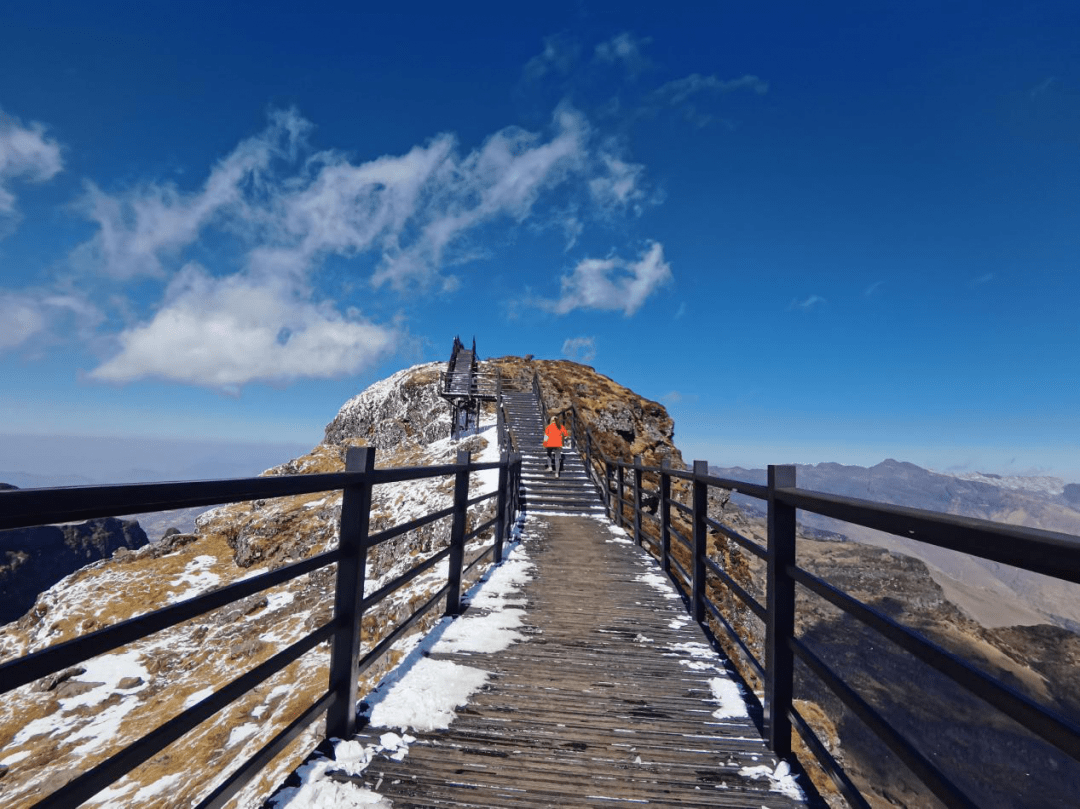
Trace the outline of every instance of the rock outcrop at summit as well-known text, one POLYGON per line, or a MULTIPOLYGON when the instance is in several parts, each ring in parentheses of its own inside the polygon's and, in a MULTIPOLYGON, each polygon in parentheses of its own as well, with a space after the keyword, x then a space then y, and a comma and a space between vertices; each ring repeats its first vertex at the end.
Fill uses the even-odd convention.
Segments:
POLYGON ((72 525, 42 526, 0 531, 0 625, 17 619, 30 609, 38 595, 68 575, 89 564, 110 557, 120 549, 135 550, 147 544, 148 539, 137 521, 103 518, 72 525))
POLYGON ((628 461, 640 453, 645 465, 658 465, 666 457, 677 469, 684 466, 682 456, 674 442, 674 421, 660 403, 645 398, 585 365, 567 360, 527 360, 516 357, 501 357, 490 361, 510 383, 521 389, 529 389, 534 372, 538 374, 542 393, 551 415, 564 416, 574 404, 593 433, 599 450, 607 456, 628 461))

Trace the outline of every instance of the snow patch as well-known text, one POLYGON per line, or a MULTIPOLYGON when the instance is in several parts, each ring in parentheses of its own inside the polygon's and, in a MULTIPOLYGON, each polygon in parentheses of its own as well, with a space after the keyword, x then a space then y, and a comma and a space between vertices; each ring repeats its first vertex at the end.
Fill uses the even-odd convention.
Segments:
POLYGON ((190 561, 181 575, 173 582, 172 586, 177 587, 187 584, 188 589, 170 596, 170 602, 175 603, 204 592, 220 582, 220 576, 207 570, 217 562, 215 556, 201 555, 190 561))
POLYGON ((764 765, 743 768, 739 770, 739 775, 757 780, 768 778, 770 791, 781 793, 790 798, 797 800, 805 800, 805 796, 794 777, 790 772, 790 768, 787 762, 781 762, 774 768, 764 765))
POLYGON ((649 585, 669 599, 679 599, 680 597, 671 585, 670 581, 662 575, 654 572, 650 572, 636 576, 635 579, 649 585))
POLYGON ((465 704, 470 696, 488 681, 489 672, 443 660, 422 658, 404 675, 372 709, 370 719, 373 726, 428 731, 447 728, 456 717, 455 708, 465 704))
POLYGON ((718 677, 709 679, 709 684, 713 694, 713 698, 719 707, 712 713, 713 717, 719 719, 748 717, 747 707, 743 696, 741 687, 734 681, 726 677, 718 677))

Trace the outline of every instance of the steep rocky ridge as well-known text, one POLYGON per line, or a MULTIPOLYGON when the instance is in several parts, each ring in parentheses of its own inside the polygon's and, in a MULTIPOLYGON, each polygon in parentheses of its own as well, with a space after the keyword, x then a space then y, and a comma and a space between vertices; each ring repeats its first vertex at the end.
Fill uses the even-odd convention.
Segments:
POLYGON ((27 611, 41 592, 85 565, 110 557, 120 549, 134 550, 147 544, 147 537, 137 521, 103 518, 76 524, 34 527, 0 531, 0 625, 16 619, 27 611))

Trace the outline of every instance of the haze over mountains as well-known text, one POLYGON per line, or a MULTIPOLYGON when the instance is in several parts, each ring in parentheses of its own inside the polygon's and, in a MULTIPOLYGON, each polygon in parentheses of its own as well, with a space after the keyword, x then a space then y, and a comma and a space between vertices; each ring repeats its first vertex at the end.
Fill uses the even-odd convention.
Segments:
MULTIPOLYGON (((846 496, 1065 533, 1080 536, 1080 486, 1052 477, 1001 476, 981 473, 954 475, 931 471, 909 463, 889 459, 870 468, 832 463, 796 466, 798 487, 846 496)), ((990 561, 980 560, 900 537, 800 511, 798 520, 806 526, 843 535, 847 539, 883 547, 924 561, 948 598, 972 618, 987 627, 1050 623, 1076 631, 1080 628, 1080 593, 1074 585, 990 561)), ((760 469, 709 467, 714 475, 765 484, 767 471, 760 469)), ((731 500, 751 514, 764 515, 763 502, 736 493, 731 500)))

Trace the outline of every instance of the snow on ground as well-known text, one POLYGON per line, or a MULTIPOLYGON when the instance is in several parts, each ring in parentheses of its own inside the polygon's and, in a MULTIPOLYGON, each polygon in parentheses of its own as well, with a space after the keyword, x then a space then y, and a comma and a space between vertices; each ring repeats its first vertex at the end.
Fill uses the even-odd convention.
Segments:
POLYGON ((770 790, 781 793, 790 798, 798 800, 805 800, 805 796, 791 772, 788 763, 781 761, 774 769, 766 765, 740 768, 739 775, 756 779, 768 778, 770 785, 770 790))
POLYGON ((219 583, 221 577, 207 570, 218 562, 215 556, 201 555, 190 561, 181 575, 173 582, 172 586, 177 587, 188 584, 187 590, 170 595, 170 602, 175 603, 200 594, 208 590, 219 583))
MULTIPOLYGON (((403 660, 367 697, 370 727, 387 729, 376 745, 365 745, 357 740, 334 740, 334 759, 316 758, 296 770, 302 784, 283 789, 269 800, 274 809, 317 809, 360 807, 387 809, 392 805, 375 791, 328 777, 327 772, 339 772, 358 777, 377 754, 383 753, 398 761, 404 758, 415 738, 406 732, 411 729, 424 731, 448 727, 455 717, 455 708, 467 703, 469 697, 487 681, 490 673, 478 667, 428 657, 431 652, 487 653, 500 650, 523 638, 516 629, 522 625, 525 601, 519 590, 532 576, 532 565, 519 541, 509 546, 502 566, 490 571, 464 595, 470 613, 457 619, 443 618, 425 638, 408 637, 394 647, 407 653, 403 660)), ((524 520, 519 520, 512 533, 520 540, 524 520)))
POLYGON ((465 704, 470 696, 487 682, 489 672, 447 661, 424 657, 413 664, 400 680, 392 686, 372 708, 370 718, 374 727, 395 727, 405 730, 429 731, 447 728, 456 716, 454 708, 465 704))
POLYGON ((120 700, 94 715, 76 731, 67 735, 64 741, 91 740, 76 749, 77 754, 84 755, 103 739, 108 739, 115 735, 123 720, 140 703, 133 695, 144 688, 150 675, 140 661, 141 654, 137 652, 126 652, 117 654, 105 655, 86 661, 83 665, 84 671, 71 681, 94 686, 82 694, 59 700, 59 713, 39 718, 26 724, 11 740, 11 746, 18 746, 39 735, 47 735, 67 729, 79 722, 84 712, 80 709, 103 702, 115 694, 121 695, 120 700), (129 681, 125 688, 120 688, 120 682, 129 681))
POLYGON ((748 717, 747 706, 740 686, 728 677, 710 679, 709 683, 714 699, 719 706, 712 714, 714 718, 722 719, 731 718, 743 718, 748 717))
POLYGON ((597 518, 602 522, 607 522, 608 531, 615 537, 606 541, 617 544, 633 544, 633 541, 629 538, 629 534, 624 530, 616 526, 612 523, 608 522, 606 515, 597 518))
POLYGON ((669 579, 660 573, 652 571, 634 577, 637 580, 643 582, 654 588, 667 598, 672 599, 678 599, 682 597, 676 592, 669 579))

